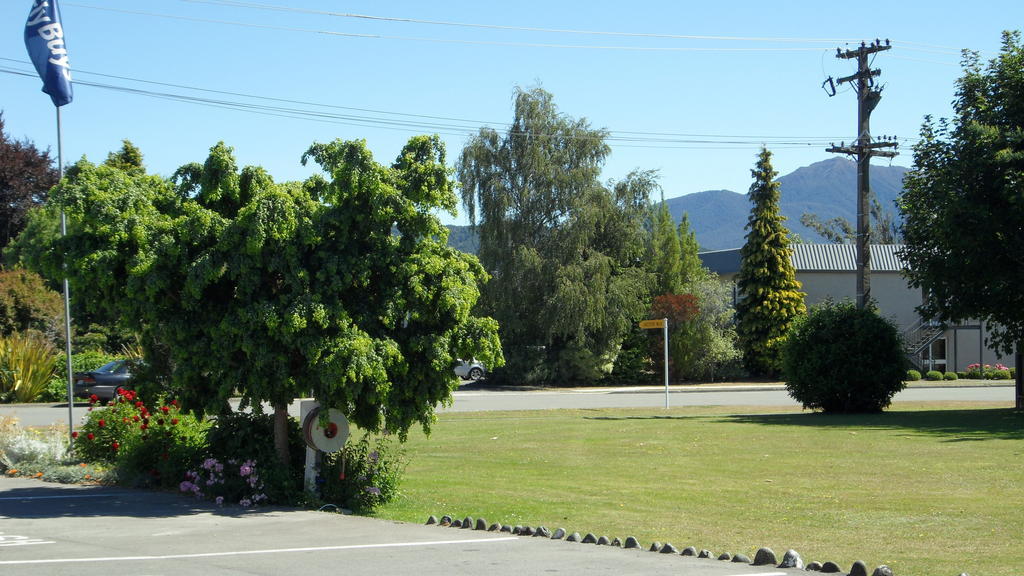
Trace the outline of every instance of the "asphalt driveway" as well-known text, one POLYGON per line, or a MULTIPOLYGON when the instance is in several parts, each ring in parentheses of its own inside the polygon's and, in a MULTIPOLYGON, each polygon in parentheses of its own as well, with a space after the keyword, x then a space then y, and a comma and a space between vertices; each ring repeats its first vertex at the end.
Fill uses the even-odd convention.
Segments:
MULTIPOLYGON (((97 486, 62 485, 21 478, 0 478, 0 574, 33 576, 134 574, 157 575, 257 575, 346 573, 353 574, 438 576, 493 574, 600 574, 617 575, 670 573, 691 576, 788 576, 806 572, 584 544, 480 531, 411 524, 312 511, 277 508, 247 510, 237 507, 221 507, 175 494, 97 486)), ((687 544, 675 543, 680 550, 687 544)))

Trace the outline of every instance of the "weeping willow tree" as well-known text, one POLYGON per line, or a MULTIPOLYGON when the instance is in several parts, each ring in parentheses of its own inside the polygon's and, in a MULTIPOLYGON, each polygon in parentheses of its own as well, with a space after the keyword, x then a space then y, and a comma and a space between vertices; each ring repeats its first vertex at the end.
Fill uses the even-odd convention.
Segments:
POLYGON ((504 375, 520 381, 559 382, 592 382, 610 370, 625 332, 645 311, 653 275, 644 269, 645 235, 644 223, 649 214, 650 192, 657 187, 655 172, 637 170, 621 181, 603 185, 598 178, 609 151, 604 130, 591 128, 585 119, 574 119, 559 113, 551 94, 539 89, 515 91, 513 122, 504 133, 484 127, 466 144, 457 166, 463 203, 480 235, 479 259, 493 279, 481 294, 482 314, 494 317, 501 326, 501 340, 508 364, 504 375))

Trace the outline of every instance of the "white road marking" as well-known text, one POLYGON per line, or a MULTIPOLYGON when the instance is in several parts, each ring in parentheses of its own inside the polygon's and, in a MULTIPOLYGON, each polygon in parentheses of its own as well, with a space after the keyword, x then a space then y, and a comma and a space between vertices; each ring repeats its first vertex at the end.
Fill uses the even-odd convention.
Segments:
POLYGON ((27 536, 13 535, 6 535, 0 531, 0 547, 6 547, 21 546, 43 544, 51 544, 56 543, 53 541, 46 541, 36 538, 31 538, 27 536))
POLYGON ((332 551, 366 549, 433 546, 459 544, 473 544, 502 542, 518 540, 518 537, 508 537, 437 541, 372 544, 273 549, 184 554, 141 556, 66 558, 0 561, 0 565, 24 565, 37 564, 70 563, 164 560, 271 554, 319 551, 332 551))
POLYGON ((125 496, 130 494, 128 493, 104 492, 105 493, 88 494, 66 495, 31 496, 9 497, 0 497, 0 501, 42 500, 51 499, 65 499, 88 498, 103 498, 115 496, 125 496))

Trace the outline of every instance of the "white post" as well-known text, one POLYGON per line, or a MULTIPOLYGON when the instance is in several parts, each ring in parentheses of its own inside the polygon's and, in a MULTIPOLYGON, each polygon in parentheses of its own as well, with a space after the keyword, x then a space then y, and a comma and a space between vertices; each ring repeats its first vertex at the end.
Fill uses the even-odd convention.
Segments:
POLYGON ((668 340, 669 336, 668 331, 668 318, 663 318, 664 362, 665 401, 665 409, 669 409, 669 345, 668 340))
MULTIPOLYGON (((67 395, 68 403, 69 451, 73 445, 74 433, 73 407, 74 403, 73 388, 72 354, 71 331, 71 319, 69 285, 67 274, 67 262, 65 256, 64 265, 63 292, 65 342, 67 395)), ((60 107, 56 107, 58 163, 58 184, 63 178, 62 137, 60 107)), ((60 213, 60 229, 61 237, 66 236, 67 232, 66 216, 62 205, 60 213)))
MULTIPOLYGON (((304 485, 305 491, 311 494, 316 494, 316 478, 318 470, 318 451, 304 443, 305 447, 304 485)), ((320 406, 318 402, 309 400, 302 400, 300 403, 300 422, 304 424, 309 413, 320 406)), ((305 436, 305 429, 303 433, 305 436)))

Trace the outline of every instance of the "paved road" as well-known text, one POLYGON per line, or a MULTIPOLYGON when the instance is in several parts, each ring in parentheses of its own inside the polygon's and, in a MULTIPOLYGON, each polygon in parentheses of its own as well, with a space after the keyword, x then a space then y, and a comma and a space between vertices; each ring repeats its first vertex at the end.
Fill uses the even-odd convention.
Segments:
MULTIPOLYGON (((445 412, 509 410, 536 410, 566 408, 592 409, 603 408, 659 408, 665 405, 664 387, 546 390, 490 390, 483 383, 455 392, 453 406, 439 410, 445 412)), ((714 387, 672 387, 669 396, 670 406, 704 406, 721 405, 744 406, 799 406, 779 384, 758 386, 714 387)), ((894 402, 921 401, 994 402, 1014 402, 1014 387, 1004 386, 926 387, 909 387, 895 396, 894 402)), ((64 405, 0 405, 0 415, 15 415, 24 426, 46 426, 54 422, 67 423, 68 407, 64 405)), ((79 404, 74 407, 74 417, 77 424, 87 412, 87 405, 79 404)), ((298 417, 298 403, 292 406, 292 415, 298 417)))
MULTIPOLYGON (((494 574, 563 574, 618 575, 670 573, 691 576, 795 576, 806 572, 607 547, 478 531, 399 523, 366 518, 292 509, 262 509, 249 511, 236 507, 219 508, 208 503, 172 494, 94 486, 67 486, 17 478, 0 478, 0 575, 15 576, 142 574, 177 576, 351 574, 439 576, 494 574)), ((674 543, 679 550, 688 544, 674 543)))

